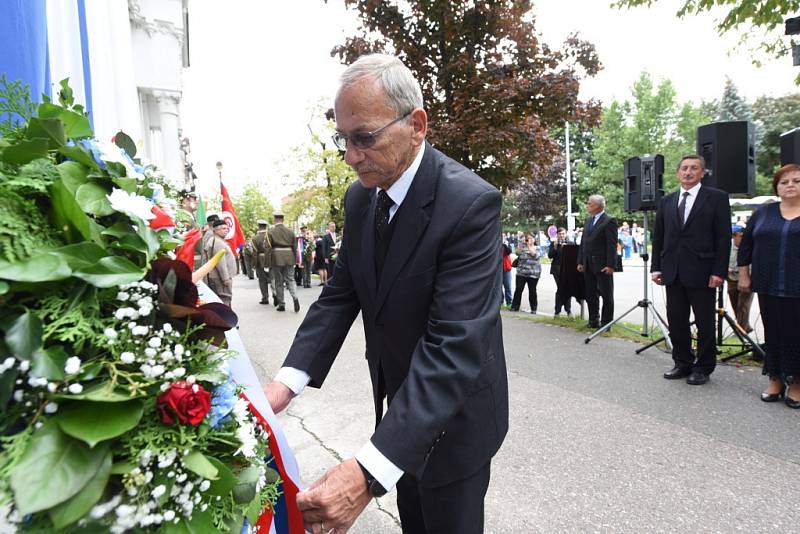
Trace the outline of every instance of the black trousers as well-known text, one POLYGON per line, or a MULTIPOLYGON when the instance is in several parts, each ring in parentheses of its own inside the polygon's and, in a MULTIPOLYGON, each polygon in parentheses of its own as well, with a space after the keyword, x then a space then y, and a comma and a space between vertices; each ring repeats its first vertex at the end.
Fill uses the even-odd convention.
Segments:
POLYGON ((403 534, 483 534, 484 516, 484 500, 490 477, 490 462, 487 463, 475 473, 464 479, 453 482, 445 486, 433 488, 422 487, 417 479, 407 474, 403 475, 397 485, 397 501, 403 534))
POLYGON ((555 298, 555 314, 559 314, 562 310, 562 306, 567 315, 571 313, 571 297, 566 297, 566 298, 561 295, 559 284, 559 279, 558 275, 553 275, 557 288, 555 298))
POLYGON ((686 370, 698 370, 706 374, 710 374, 714 371, 716 364, 715 331, 716 290, 712 288, 686 288, 677 278, 673 284, 666 286, 667 304, 667 316, 670 337, 673 347, 673 358, 676 367, 686 370), (693 313, 698 335, 697 354, 695 358, 691 350, 690 309, 693 313))
POLYGON ((514 295, 512 300, 511 309, 514 310, 519 310, 523 291, 526 284, 528 287, 529 304, 532 312, 536 312, 538 304, 537 286, 538 284, 539 278, 526 277, 517 275, 516 279, 514 295))
POLYGON ((594 273, 588 268, 584 269, 585 292, 585 296, 588 308, 589 322, 593 324, 605 325, 613 320, 614 310, 614 295, 613 274, 609 275, 601 272, 594 273), (602 310, 602 315, 600 311, 599 298, 603 299, 602 310))
POLYGON ((767 374, 772 378, 779 378, 786 383, 800 383, 800 298, 770 296, 760 293, 758 296, 760 311, 764 327, 766 356, 764 361, 763 374, 767 374))

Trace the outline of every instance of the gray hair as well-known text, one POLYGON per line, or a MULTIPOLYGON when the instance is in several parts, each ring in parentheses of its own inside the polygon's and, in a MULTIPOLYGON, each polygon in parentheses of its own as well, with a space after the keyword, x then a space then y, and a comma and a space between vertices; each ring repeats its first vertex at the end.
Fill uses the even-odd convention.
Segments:
POLYGON ((598 194, 593 194, 588 197, 587 202, 592 202, 600 205, 600 207, 604 209, 605 207, 605 199, 602 195, 598 194))
POLYGON ((403 64, 397 57, 384 54, 370 54, 362 56, 347 68, 341 76, 337 97, 343 89, 364 78, 373 78, 378 82, 387 95, 389 105, 399 116, 412 111, 416 108, 423 108, 422 92, 419 84, 408 67, 403 64))

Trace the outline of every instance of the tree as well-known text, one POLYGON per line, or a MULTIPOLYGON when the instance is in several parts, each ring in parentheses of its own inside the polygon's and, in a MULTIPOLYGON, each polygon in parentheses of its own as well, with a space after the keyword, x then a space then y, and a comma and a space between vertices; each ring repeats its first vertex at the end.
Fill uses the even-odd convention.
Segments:
POLYGON ((271 220, 274 213, 274 208, 261 191, 265 188, 257 184, 250 183, 245 186, 241 194, 232 199, 236 210, 240 225, 245 235, 250 236, 254 235, 257 230, 257 219, 271 220))
POLYGON ((738 90, 734 83, 728 78, 726 80, 723 95, 718 105, 716 121, 752 121, 752 110, 745 98, 739 95, 738 90))
MULTIPOLYGON (((780 165, 780 156, 779 143, 781 134, 794 129, 800 127, 800 92, 780 97, 762 96, 755 100, 752 107, 753 117, 760 142, 756 152, 758 173, 770 177, 780 165)), ((770 183, 766 186, 769 192, 764 194, 772 194, 770 183)), ((768 178, 764 180, 769 182, 768 178)))
MULTIPOLYGON (((784 20, 788 17, 796 15, 800 8, 800 0, 685 0, 675 15, 681 18, 687 15, 710 11, 719 6, 725 6, 729 8, 725 17, 717 23, 717 30, 720 34, 732 31, 737 32, 741 37, 740 43, 753 38, 753 29, 762 30, 762 40, 758 47, 767 53, 777 56, 787 55, 791 49, 780 37, 775 37, 775 30, 784 24, 784 20)), ((658 0, 618 0, 613 6, 619 8, 629 8, 641 6, 650 6, 658 0)))
POLYGON ((669 190, 677 186, 674 170, 680 158, 684 155, 695 152, 696 132, 697 127, 710 121, 702 106, 696 106, 690 103, 679 104, 672 83, 668 80, 662 80, 656 87, 648 73, 643 72, 631 89, 633 99, 629 101, 614 101, 603 113, 602 124, 594 130, 592 159, 578 164, 576 184, 576 200, 581 206, 590 194, 601 194, 606 198, 608 211, 615 215, 621 215, 624 206, 623 171, 625 159, 636 156, 662 154, 665 158, 664 189, 669 190))
POLYGON ((503 191, 515 184, 546 172, 559 150, 550 132, 568 120, 591 127, 598 123, 600 107, 595 101, 581 102, 578 96, 581 75, 593 76, 601 67, 593 46, 573 35, 564 44, 561 50, 555 50, 540 41, 535 30, 530 1, 501 0, 492 2, 429 0, 425 1, 345 0, 346 5, 357 10, 361 20, 360 34, 347 39, 344 45, 335 47, 332 53, 348 64, 364 53, 382 51, 397 54, 415 74, 421 85, 430 127, 429 139, 445 152, 503 191))
POLYGON ((566 184, 565 177, 566 165, 563 158, 557 158, 549 167, 543 175, 534 179, 525 181, 518 185, 509 196, 510 205, 516 224, 524 226, 528 225, 533 221, 541 223, 551 217, 557 217, 562 214, 565 208, 564 201, 566 194, 566 184))

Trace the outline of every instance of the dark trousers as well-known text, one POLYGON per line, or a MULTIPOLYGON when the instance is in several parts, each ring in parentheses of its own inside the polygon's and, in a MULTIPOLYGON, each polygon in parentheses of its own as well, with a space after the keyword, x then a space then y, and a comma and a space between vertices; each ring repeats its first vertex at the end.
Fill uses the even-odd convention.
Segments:
POLYGON ((772 378, 779 378, 786 383, 800 383, 800 298, 776 297, 759 293, 758 297, 760 310, 764 328, 766 357, 764 362, 763 373, 768 375, 772 378))
POLYGON ((613 276, 600 272, 594 273, 588 267, 584 270, 585 292, 585 297, 588 309, 589 321, 593 325, 597 324, 604 325, 612 321, 614 313, 613 276), (599 298, 603 299, 602 310, 602 315, 600 312, 599 298))
POLYGON ((673 284, 666 286, 667 306, 667 316, 670 337, 673 347, 673 358, 676 367, 686 370, 697 370, 709 375, 714 371, 716 364, 715 331, 716 290, 712 288, 685 288, 677 278, 673 284), (698 336, 697 354, 696 359, 691 350, 690 309, 693 313, 698 336))
POLYGON ((538 301, 537 290, 538 278, 531 278, 517 275, 516 277, 515 290, 511 305, 511 310, 519 310, 523 291, 527 283, 528 289, 529 302, 532 313, 533 312, 537 311, 538 301))
POLYGON ((490 477, 490 462, 487 463, 475 473, 464 479, 453 482, 445 486, 433 488, 422 487, 417 479, 407 474, 403 475, 397 485, 397 501, 403 534, 483 534, 484 514, 484 500, 490 477))
MULTIPOLYGON (((259 284, 261 295, 261 299, 265 302, 269 300, 269 287, 271 284, 271 277, 270 273, 267 269, 263 268, 257 268, 255 269, 259 284)), ((274 295, 274 288, 273 293, 274 295)))
POLYGON ((307 288, 311 287, 311 277, 312 263, 310 259, 303 259, 302 280, 302 286, 307 288))
POLYGON ((561 295, 559 284, 559 279, 558 275, 553 275, 557 288, 555 298, 555 314, 559 314, 563 309, 567 314, 571 314, 571 297, 565 297, 561 295))

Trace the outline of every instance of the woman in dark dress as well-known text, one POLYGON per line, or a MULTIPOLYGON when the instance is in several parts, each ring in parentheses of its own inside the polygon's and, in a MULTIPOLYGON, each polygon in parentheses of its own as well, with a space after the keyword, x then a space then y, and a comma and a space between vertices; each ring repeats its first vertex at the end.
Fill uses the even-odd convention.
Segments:
POLYGON ((738 287, 740 291, 753 291, 757 293, 764 327, 766 352, 763 373, 769 376, 768 388, 760 395, 763 402, 774 402, 785 398, 785 405, 795 409, 800 408, 800 165, 788 164, 778 170, 773 180, 773 187, 781 201, 761 207, 753 214, 747 226, 738 252, 739 278, 738 287))
POLYGON ((327 268, 325 262, 325 247, 323 238, 321 236, 317 236, 315 243, 315 247, 313 268, 320 278, 320 285, 324 285, 327 281, 327 268))

